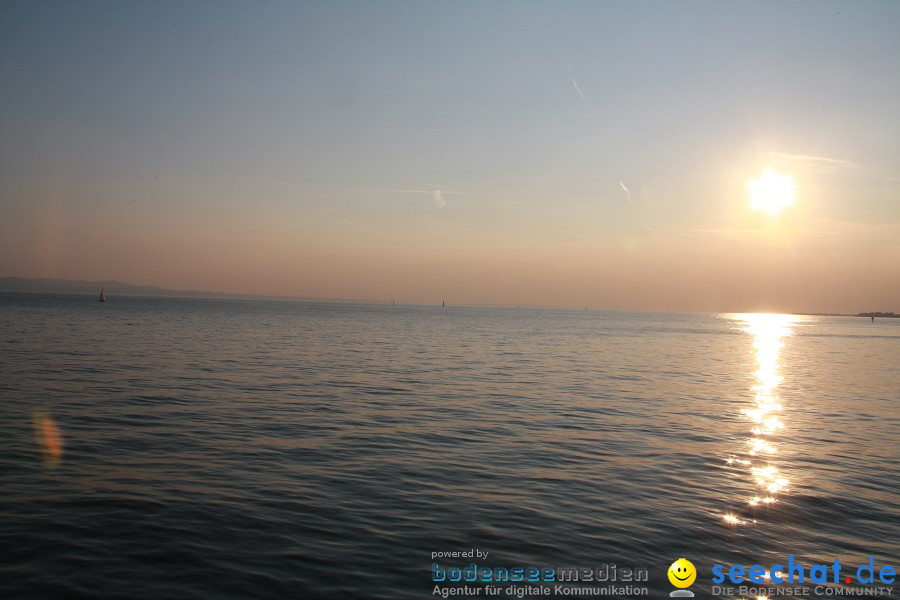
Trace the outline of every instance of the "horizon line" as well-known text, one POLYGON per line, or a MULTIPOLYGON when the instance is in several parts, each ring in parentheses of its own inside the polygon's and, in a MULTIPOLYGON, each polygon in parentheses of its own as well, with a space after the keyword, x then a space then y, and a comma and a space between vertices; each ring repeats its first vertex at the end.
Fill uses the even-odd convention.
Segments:
MULTIPOLYGON (((374 298, 334 297, 264 294, 168 288, 146 284, 134 284, 116 279, 93 280, 46 277, 26 277, 11 275, 0 276, 0 280, 17 279, 25 281, 40 281, 98 285, 107 284, 118 284, 135 288, 148 288, 162 292, 154 294, 136 292, 119 292, 114 295, 134 297, 183 297, 200 299, 204 296, 213 296, 206 299, 232 299, 311 302, 377 304, 391 304, 396 302, 398 298, 374 298), (166 292, 178 294, 178 296, 167 295, 166 292), (203 296, 193 296, 189 294, 197 294, 203 296)), ((685 310, 617 308, 605 308, 593 306, 491 303, 451 302, 451 306, 468 307, 555 310, 590 311, 609 312, 672 313, 681 314, 782 314, 800 316, 836 316, 861 317, 870 313, 891 314, 900 314, 892 311, 865 311, 854 313, 757 310, 685 310)), ((0 293, 37 293, 91 295, 90 291, 10 290, 0 288, 0 293)), ((440 301, 402 301, 398 304, 410 306, 432 306, 445 301, 442 297, 440 301)))

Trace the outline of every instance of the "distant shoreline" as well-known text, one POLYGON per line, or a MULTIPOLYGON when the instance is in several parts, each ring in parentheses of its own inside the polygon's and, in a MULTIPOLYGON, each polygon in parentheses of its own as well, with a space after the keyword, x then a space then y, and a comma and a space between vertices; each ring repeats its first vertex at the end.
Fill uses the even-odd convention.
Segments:
POLYGON ((0 277, 0 292, 29 293, 50 293, 99 295, 101 288, 109 295, 130 296, 217 299, 288 300, 304 300, 327 301, 330 299, 300 298, 281 296, 202 291, 196 290, 177 290, 153 286, 128 284, 117 280, 107 280, 97 281, 39 278, 0 277))
MULTIPOLYGON (((349 299, 248 294, 191 290, 179 290, 143 285, 134 285, 115 280, 107 280, 95 281, 43 278, 0 277, 0 292, 27 293, 49 293, 98 295, 102 288, 109 295, 186 298, 211 299, 227 299, 332 302, 391 304, 390 299, 349 299)), ((900 318, 900 314, 891 312, 866 312, 854 314, 793 312, 789 314, 804 316, 900 318)), ((478 306, 502 308, 514 308, 518 305, 468 304, 454 304, 458 306, 478 306)), ((528 308, 541 308, 571 310, 583 310, 577 307, 552 307, 528 306, 528 308)), ((630 312, 626 309, 591 308, 587 310, 605 310, 630 312)), ((402 302, 404 304, 428 306, 429 302, 402 302)), ((645 311, 639 310, 633 312, 669 312, 660 310, 656 311, 645 311)), ((743 312, 741 311, 699 311, 703 312, 743 312)))
POLYGON ((883 318, 900 318, 900 315, 892 312, 867 312, 863 313, 852 314, 830 313, 790 313, 799 316, 816 316, 839 317, 883 318))

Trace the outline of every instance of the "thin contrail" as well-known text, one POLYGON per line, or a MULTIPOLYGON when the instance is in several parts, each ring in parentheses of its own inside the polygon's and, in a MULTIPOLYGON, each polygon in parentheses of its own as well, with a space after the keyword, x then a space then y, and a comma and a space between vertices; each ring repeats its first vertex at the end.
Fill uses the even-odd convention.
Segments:
POLYGON ((813 155, 795 154, 771 151, 769 154, 772 158, 799 163, 804 163, 808 165, 817 165, 825 167, 846 169, 856 171, 860 166, 850 161, 822 156, 813 155))
POLYGON ((633 200, 632 200, 630 192, 626 186, 625 186, 624 182, 620 180, 619 183, 620 186, 626 194, 627 196, 628 201, 633 204, 633 200))
POLYGON ((574 71, 572 66, 568 63, 567 68, 568 72, 573 75, 571 80, 573 87, 576 91, 583 101, 587 102, 586 96, 578 85, 576 80, 574 76, 574 71))
POLYGON ((391 189, 383 191, 386 193, 403 193, 430 194, 435 204, 438 209, 444 208, 447 204, 447 202, 444 197, 445 194, 463 194, 467 192, 452 190, 430 189, 420 189, 416 190, 406 189, 391 189))
POLYGON ((572 80, 572 84, 574 88, 579 95, 582 99, 582 100, 586 102, 586 97, 578 85, 576 80, 574 77, 572 80))

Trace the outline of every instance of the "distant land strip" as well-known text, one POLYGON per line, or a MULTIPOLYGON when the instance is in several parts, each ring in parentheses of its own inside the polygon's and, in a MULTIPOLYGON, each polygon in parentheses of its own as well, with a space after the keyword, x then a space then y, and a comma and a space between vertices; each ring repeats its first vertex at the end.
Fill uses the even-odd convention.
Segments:
POLYGON ((828 316, 851 317, 863 317, 870 318, 874 317, 883 318, 900 318, 900 315, 892 312, 862 312, 864 313, 851 314, 829 313, 792 313, 796 315, 809 316, 828 316))
POLYGON ((110 295, 160 296, 179 297, 210 298, 275 298, 275 296, 267 296, 212 292, 177 290, 144 285, 134 285, 115 280, 94 281, 40 278, 0 277, 0 291, 5 292, 60 293, 83 294, 99 294, 101 289, 110 295))
MULTIPOLYGON (((39 293, 99 294, 102 289, 109 295, 151 296, 193 298, 225 298, 279 300, 304 300, 308 301, 341 302, 346 300, 334 298, 286 296, 258 294, 244 294, 220 292, 177 290, 152 286, 130 284, 116 280, 100 280, 96 281, 42 278, 9 277, 0 277, 0 292, 39 293)), ((866 312, 854 314, 836 313, 818 313, 798 312, 792 314, 810 316, 826 316, 878 318, 900 318, 900 314, 892 312, 866 312)), ((378 299, 354 299, 350 302, 371 303, 390 303, 392 300, 378 299)))

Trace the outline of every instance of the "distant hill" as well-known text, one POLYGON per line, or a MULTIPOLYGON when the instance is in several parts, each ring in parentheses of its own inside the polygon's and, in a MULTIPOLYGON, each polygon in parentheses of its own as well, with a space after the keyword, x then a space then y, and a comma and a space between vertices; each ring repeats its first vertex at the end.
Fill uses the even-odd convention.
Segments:
POLYGON ((38 278, 34 279, 17 277, 0 277, 0 291, 11 292, 68 293, 98 294, 102 288, 109 295, 169 296, 178 297, 200 297, 204 298, 221 297, 250 297, 244 295, 196 291, 175 290, 151 286, 129 284, 115 280, 95 281, 55 279, 38 278))

